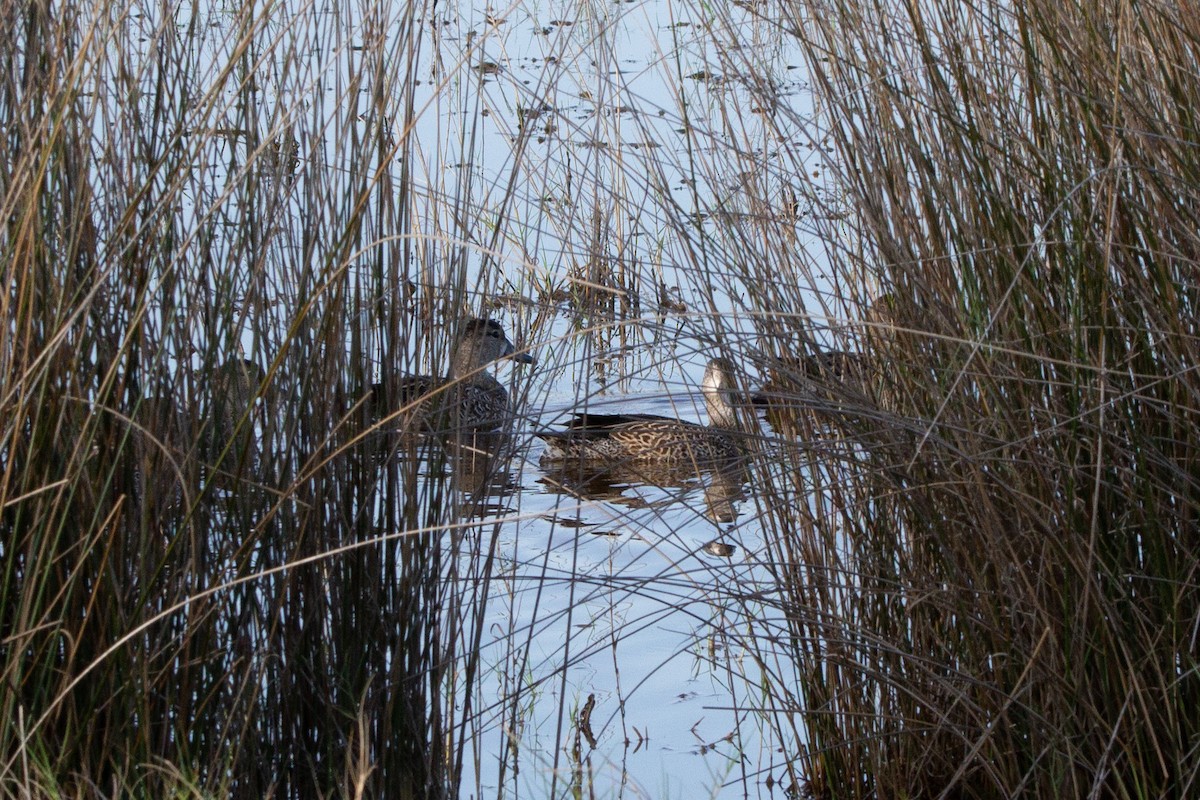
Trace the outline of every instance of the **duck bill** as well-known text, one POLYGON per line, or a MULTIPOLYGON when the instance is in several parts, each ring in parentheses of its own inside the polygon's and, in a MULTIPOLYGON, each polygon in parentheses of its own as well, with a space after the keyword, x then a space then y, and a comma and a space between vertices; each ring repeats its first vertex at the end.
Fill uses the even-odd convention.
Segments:
POLYGON ((501 358, 510 358, 513 362, 521 363, 536 364, 536 360, 532 355, 527 352, 517 353, 514 346, 510 343, 508 343, 501 358))

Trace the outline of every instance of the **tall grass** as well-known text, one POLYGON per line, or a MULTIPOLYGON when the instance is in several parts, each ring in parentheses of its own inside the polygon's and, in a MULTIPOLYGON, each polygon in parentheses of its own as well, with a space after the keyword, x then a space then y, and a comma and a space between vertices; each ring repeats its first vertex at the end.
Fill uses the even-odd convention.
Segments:
POLYGON ((1197 257, 1200 252, 1196 108, 1200 108, 1200 30, 1185 8, 1167 4, 984 3, 883 5, 833 1, 790 9, 817 91, 839 199, 824 239, 836 273, 860 277, 846 288, 872 370, 869 401, 837 417, 854 450, 826 484, 815 469, 792 536, 780 540, 779 559, 803 696, 795 709, 810 740, 803 763, 814 794, 833 797, 1186 796, 1197 786, 1197 592, 1197 389, 1197 257))
MULTIPOLYGON (((581 404, 649 364, 673 380, 676 360, 718 354, 780 374, 823 349, 852 350, 868 376, 793 397, 803 409, 780 436, 751 442, 751 495, 779 591, 741 591, 715 570, 713 607, 741 604, 746 625, 719 632, 756 656, 761 717, 787 749, 781 763, 742 766, 741 782, 786 775, 820 796, 1186 795, 1196 781, 1196 444, 1197 46, 1200 30, 1182 8, 1024 3, 875 5, 836 0, 814 4, 671 7, 721 48, 702 54, 672 25, 675 48, 657 55, 670 104, 655 115, 622 83, 613 42, 622 11, 597 3, 578 10, 579 38, 548 34, 536 85, 479 65, 503 50, 501 19, 457 40, 434 6, 231 7, 164 17, 162 8, 114 4, 91 11, 33 3, 2 22, 0 207, 5 224, 0 358, 0 794, 9 795, 451 796, 486 759, 481 730, 493 715, 518 732, 543 686, 529 685, 536 632, 573 619, 576 573, 568 575, 570 603, 509 631, 499 700, 478 690, 505 498, 521 465, 400 436, 361 400, 369 383, 444 368, 456 320, 507 308, 509 333, 537 331, 565 310, 571 334, 552 344, 543 374, 590 376, 581 404), (789 40, 802 46, 819 107, 809 115, 769 50, 789 40), (503 165, 480 161, 491 136, 505 140, 503 165), (661 147, 662 117, 680 133, 679 147, 661 147), (431 120, 439 135, 432 147, 413 131, 431 120), (594 113, 574 115, 584 84, 594 113)), ((540 758, 580 792, 586 754, 576 732, 574 746, 540 758)), ((727 525, 742 477, 708 486, 711 519, 727 525)), ((564 699, 568 668, 592 650, 566 642, 554 678, 564 699)), ((517 736, 500 747, 500 783, 519 765, 517 736)), ((567 743, 573 722, 562 699, 555 744, 567 743)), ((491 447, 511 454, 530 438, 498 436, 491 447)), ((514 421, 527 428, 540 411, 533 396, 514 421)))
MULTIPOLYGON (((87 10, 37 3, 11 9, 1 34, 7 67, 0 97, 5 134, 0 194, 6 233, 1 255, 5 307, 0 384, 0 652, 5 690, 0 697, 0 792, 6 796, 366 796, 430 797, 451 793, 464 757, 451 720, 454 679, 443 645, 469 637, 473 618, 457 608, 462 588, 442 578, 465 513, 451 478, 413 456, 358 403, 368 382, 440 362, 425 355, 458 317, 484 310, 459 270, 435 273, 431 241, 411 242, 415 209, 411 172, 418 163, 407 135, 414 111, 413 6, 397 17, 352 20, 343 38, 336 7, 275 13, 251 5, 221 9, 108 5, 87 10), (331 94, 313 90, 334 77, 350 77, 331 94), (237 368, 242 356, 263 370, 237 368)), ((438 187, 465 202, 467 187, 438 187)), ((422 230, 452 242, 460 231, 422 230)))

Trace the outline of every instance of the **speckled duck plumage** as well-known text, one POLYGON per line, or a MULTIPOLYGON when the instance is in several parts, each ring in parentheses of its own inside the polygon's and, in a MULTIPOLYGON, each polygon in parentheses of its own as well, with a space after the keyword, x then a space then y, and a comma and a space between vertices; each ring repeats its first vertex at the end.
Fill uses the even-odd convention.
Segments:
POLYGON ((767 406, 778 398, 791 398, 798 394, 811 394, 819 387, 827 387, 844 384, 861 376, 863 370, 862 359, 859 355, 842 351, 828 351, 800 357, 782 359, 772 365, 768 379, 759 392, 753 396, 754 405, 767 406))
POLYGON ((534 363, 534 359, 527 353, 516 354, 515 347, 507 338, 502 326, 494 320, 476 318, 468 321, 461 330, 453 347, 449 376, 445 378, 427 375, 406 376, 398 380, 396 402, 388 402, 384 384, 375 384, 372 388, 376 416, 384 417, 411 406, 400 417, 407 420, 407 425, 417 429, 442 432, 456 430, 494 430, 504 425, 511 415, 508 392, 485 367, 507 356, 520 363, 534 363))
POLYGON ((727 359, 720 358, 709 361, 702 385, 710 426, 661 416, 642 414, 578 414, 568 422, 565 430, 541 432, 537 435, 549 444, 541 460, 548 462, 571 460, 618 462, 635 461, 651 463, 708 464, 735 459, 743 454, 736 407, 730 398, 736 390, 732 375, 734 369, 727 359))
POLYGON ((864 357, 860 354, 841 351, 827 351, 808 355, 780 359, 771 363, 768 379, 752 398, 754 405, 764 409, 768 421, 775 430, 791 435, 808 435, 814 426, 822 427, 842 417, 849 409, 866 407, 871 380, 864 357))

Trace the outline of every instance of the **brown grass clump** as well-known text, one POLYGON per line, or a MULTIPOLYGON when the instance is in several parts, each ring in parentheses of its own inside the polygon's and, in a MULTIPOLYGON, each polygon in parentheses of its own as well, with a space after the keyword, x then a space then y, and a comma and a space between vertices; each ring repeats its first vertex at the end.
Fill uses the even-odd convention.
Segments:
MULTIPOLYGON (((419 306, 404 277, 421 273, 414 249, 397 245, 412 232, 406 130, 415 78, 387 60, 381 43, 355 49, 354 80, 374 80, 370 93, 342 86, 344 103, 309 102, 316 75, 296 67, 300 54, 325 51, 303 37, 336 33, 327 8, 284 14, 256 6, 177 9, 116 4, 85 8, 35 3, 11 9, 0 34, 11 67, 0 85, 0 204, 6 232, 0 254, 4 323, 0 331, 0 572, 0 796, 438 797, 450 790, 464 757, 441 714, 450 664, 440 644, 464 639, 457 603, 468 593, 445 576, 445 551, 457 548, 466 514, 450 479, 401 448, 393 433, 371 425, 359 400, 380 369, 410 372, 463 309, 483 307, 456 275, 424 285, 419 306)), ((399 32, 391 44, 414 48, 399 32)))
POLYGON ((859 452, 834 485, 811 485, 813 512, 782 547, 784 560, 807 565, 785 576, 804 695, 802 714, 828 797, 1182 796, 1193 790, 1200 775, 1196 630, 1200 627, 1199 341, 1200 163, 1196 109, 1200 107, 1200 28, 1186 9, 1169 4, 1065 5, 1061 3, 912 4, 899 8, 837 1, 795 24, 810 60, 842 190, 834 271, 862 276, 853 302, 861 309, 882 295, 888 313, 870 315, 865 354, 874 367, 877 410, 843 420, 859 452))

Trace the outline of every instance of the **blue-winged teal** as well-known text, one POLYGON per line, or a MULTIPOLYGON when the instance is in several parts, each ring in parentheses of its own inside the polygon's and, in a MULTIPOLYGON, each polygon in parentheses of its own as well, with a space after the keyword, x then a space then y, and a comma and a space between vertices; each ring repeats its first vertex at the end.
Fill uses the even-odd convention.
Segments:
POLYGON ((767 420, 775 430, 789 436, 807 436, 833 425, 843 427, 849 421, 877 416, 878 406, 874 398, 887 377, 872 373, 871 361, 866 355, 841 351, 828 351, 810 355, 782 359, 771 364, 768 379, 760 390, 753 395, 753 404, 765 409, 767 420))
POLYGON ((579 414, 569 421, 565 430, 537 433, 549 444, 541 459, 545 462, 572 460, 628 461, 691 464, 708 464, 735 459, 743 453, 737 410, 732 398, 736 390, 731 362, 719 357, 708 362, 702 385, 710 426, 660 416, 643 414, 579 414))
POLYGON ((760 390, 753 395, 753 403, 760 406, 795 405, 799 397, 809 397, 828 394, 830 389, 851 382, 859 381, 863 375, 863 359, 859 355, 842 351, 828 351, 810 355, 781 359, 771 367, 769 377, 760 390))
POLYGON ((406 376, 398 381, 396 402, 390 402, 385 384, 374 384, 372 388, 372 406, 377 417, 384 417, 410 406, 400 417, 416 428, 435 431, 464 430, 492 430, 502 427, 510 417, 508 392, 486 368, 493 362, 506 357, 521 363, 535 363, 535 359, 527 353, 516 353, 515 347, 507 338, 502 326, 495 320, 476 318, 468 321, 460 332, 453 347, 449 376, 445 378, 426 375, 406 376))

